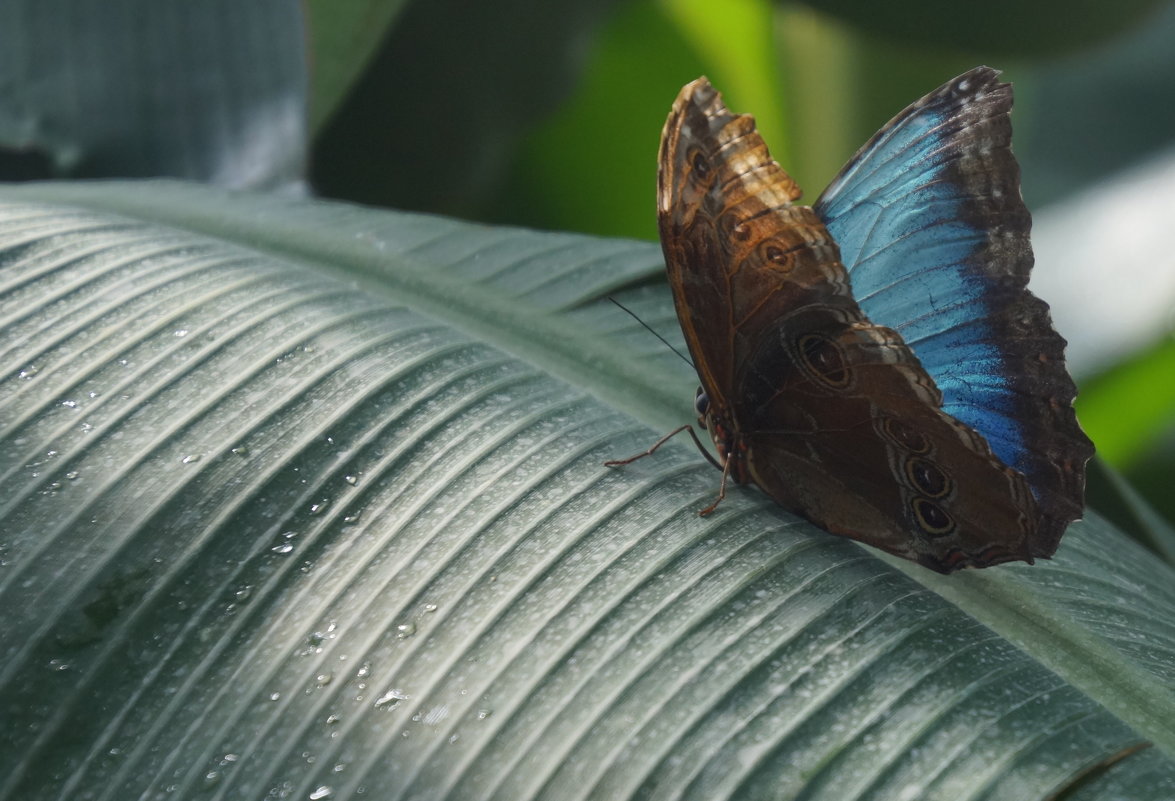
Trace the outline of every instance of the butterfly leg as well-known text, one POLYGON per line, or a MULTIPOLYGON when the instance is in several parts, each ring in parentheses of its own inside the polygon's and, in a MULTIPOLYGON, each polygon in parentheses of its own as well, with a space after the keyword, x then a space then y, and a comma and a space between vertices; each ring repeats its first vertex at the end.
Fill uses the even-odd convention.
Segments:
POLYGON ((673 430, 662 437, 658 440, 646 451, 625 459, 619 460, 610 460, 605 462, 603 466, 621 466, 629 464, 641 458, 652 455, 658 448, 670 439, 685 430, 688 430, 698 447, 704 451, 699 440, 690 424, 685 424, 673 430))
POLYGON ((635 455, 626 459, 605 461, 604 465, 609 467, 627 465, 641 458, 651 455, 662 445, 670 439, 683 431, 687 431, 690 435, 698 449, 709 462, 722 471, 718 498, 712 504, 699 512, 699 516, 706 516, 713 512, 725 497, 728 476, 730 475, 732 460, 728 458, 721 465, 706 449, 697 435, 692 425, 686 424, 673 430, 658 440, 646 451, 635 455))
POLYGON ((726 492, 727 480, 730 473, 732 460, 728 458, 722 469, 722 474, 718 496, 712 504, 698 512, 699 516, 705 517, 712 513, 725 498, 726 492))
POLYGON ((713 457, 701 442, 692 425, 686 424, 673 430, 665 435, 656 442, 646 451, 622 460, 610 460, 605 462, 603 466, 621 466, 629 464, 641 458, 651 455, 662 445, 670 439, 683 431, 687 431, 690 435, 699 451, 715 468, 726 471, 724 467, 713 457))

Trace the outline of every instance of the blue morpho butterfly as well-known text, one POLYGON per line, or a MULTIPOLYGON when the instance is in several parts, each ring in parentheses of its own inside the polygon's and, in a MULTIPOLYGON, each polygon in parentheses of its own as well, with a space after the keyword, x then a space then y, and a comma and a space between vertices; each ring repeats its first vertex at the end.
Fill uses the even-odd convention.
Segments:
POLYGON ((697 394, 698 422, 713 435, 723 471, 719 502, 728 479, 754 483, 784 507, 832 531, 944 572, 1053 555, 1068 523, 1082 515, 1085 465, 1094 450, 1073 414, 1074 384, 1063 365, 1064 341, 1052 328, 1047 305, 1026 289, 1033 258, 1029 240, 1030 216, 1020 196, 1018 166, 1010 150, 1012 91, 991 68, 979 67, 956 78, 902 111, 856 154, 812 207, 791 205, 802 194, 792 178, 771 159, 751 116, 731 114, 705 77, 683 87, 665 124, 659 154, 658 217, 662 244, 677 314, 702 385, 697 394))

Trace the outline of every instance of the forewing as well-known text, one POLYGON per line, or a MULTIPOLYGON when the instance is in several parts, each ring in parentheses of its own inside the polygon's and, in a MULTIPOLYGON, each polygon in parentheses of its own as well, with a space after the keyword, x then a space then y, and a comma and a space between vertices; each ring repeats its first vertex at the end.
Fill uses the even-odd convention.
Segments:
MULTIPOLYGON (((736 286, 733 273, 745 259, 745 246, 753 231, 741 222, 791 213, 791 202, 801 195, 797 185, 771 159, 750 115, 732 115, 705 77, 684 86, 674 104, 663 131, 660 149, 657 204, 660 235, 677 314, 700 378, 712 401, 724 407, 729 403, 736 366, 746 355, 745 343, 754 335, 746 326, 747 307, 760 304, 753 278, 736 286)), ((803 238, 797 231, 783 247, 791 247, 803 238)))
POLYGON ((839 244, 859 304, 872 322, 897 330, 944 395, 944 411, 983 434, 1001 460, 1026 476, 1042 512, 1031 552, 1051 556, 1068 522, 1082 515, 1085 465, 1094 448, 1077 423, 1071 404, 1077 392, 1063 361, 1064 340, 1052 329, 1047 306, 1026 289, 1033 258, 1029 240, 1030 217, 1020 195, 1019 169, 1011 151, 1011 86, 1000 82, 995 71, 983 66, 961 75, 903 111, 858 152, 813 207, 839 244))

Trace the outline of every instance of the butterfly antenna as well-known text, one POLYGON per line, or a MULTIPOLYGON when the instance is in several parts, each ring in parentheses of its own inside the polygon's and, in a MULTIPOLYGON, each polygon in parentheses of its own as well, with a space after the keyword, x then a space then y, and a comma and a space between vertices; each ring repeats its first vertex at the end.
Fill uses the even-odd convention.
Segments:
POLYGON ((633 312, 611 296, 610 295, 607 299, 631 316, 635 320, 643 327, 652 334, 687 364, 696 371, 696 368, 689 358, 684 355, 661 335, 642 320, 633 312))

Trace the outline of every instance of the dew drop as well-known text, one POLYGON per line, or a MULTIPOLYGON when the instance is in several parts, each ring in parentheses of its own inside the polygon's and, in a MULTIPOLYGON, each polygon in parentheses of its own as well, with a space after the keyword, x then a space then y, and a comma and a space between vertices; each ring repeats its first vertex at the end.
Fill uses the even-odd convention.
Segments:
POLYGON ((398 689, 394 688, 387 691, 374 702, 376 707, 382 709, 393 709, 403 700, 408 699, 409 695, 398 689))

